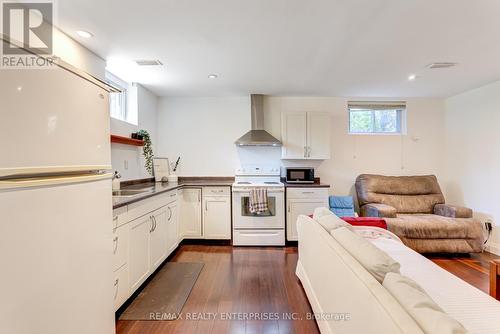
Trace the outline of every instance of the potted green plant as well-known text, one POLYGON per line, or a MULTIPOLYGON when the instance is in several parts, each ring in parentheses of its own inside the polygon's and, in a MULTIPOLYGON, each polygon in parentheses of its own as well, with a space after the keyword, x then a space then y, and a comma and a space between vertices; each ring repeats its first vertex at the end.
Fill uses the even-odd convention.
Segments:
POLYGON ((144 145, 143 148, 143 155, 145 159, 145 167, 148 173, 152 176, 153 176, 153 157, 154 157, 152 148, 152 144, 150 136, 147 130, 141 130, 137 132, 138 135, 143 136, 144 145))

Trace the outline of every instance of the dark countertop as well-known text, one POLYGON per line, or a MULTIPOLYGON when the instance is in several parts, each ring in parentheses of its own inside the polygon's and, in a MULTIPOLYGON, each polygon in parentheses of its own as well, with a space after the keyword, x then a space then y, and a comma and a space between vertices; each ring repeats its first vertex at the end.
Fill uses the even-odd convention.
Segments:
POLYGON ((155 182, 149 181, 122 185, 121 190, 144 190, 147 191, 136 196, 126 197, 113 197, 113 209, 115 209, 152 197, 159 194, 167 192, 184 187, 219 186, 226 186, 224 187, 232 186, 234 180, 229 178, 223 178, 219 179, 213 178, 209 178, 205 179, 201 178, 191 178, 181 179, 180 177, 179 182, 174 183, 170 182, 155 182))
POLYGON ((288 183, 284 182, 285 187, 288 188, 329 188, 330 186, 329 184, 321 183, 322 182, 308 183, 288 183))

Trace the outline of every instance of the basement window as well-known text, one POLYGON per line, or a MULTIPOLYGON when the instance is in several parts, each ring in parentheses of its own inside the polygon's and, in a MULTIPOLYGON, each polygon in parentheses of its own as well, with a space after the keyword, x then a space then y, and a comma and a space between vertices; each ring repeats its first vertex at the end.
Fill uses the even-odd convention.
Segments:
POLYGON ((371 102, 357 101, 355 102, 348 102, 349 122, 349 134, 365 134, 382 135, 387 134, 391 135, 404 134, 405 130, 405 125, 406 102, 371 102))
POLYGON ((110 72, 106 71, 105 79, 107 83, 121 91, 116 93, 110 93, 110 97, 109 101, 110 105, 110 117, 129 123, 137 125, 137 115, 134 115, 134 111, 129 102, 130 98, 131 98, 130 93, 132 93, 129 88, 132 87, 127 82, 121 79, 110 72))

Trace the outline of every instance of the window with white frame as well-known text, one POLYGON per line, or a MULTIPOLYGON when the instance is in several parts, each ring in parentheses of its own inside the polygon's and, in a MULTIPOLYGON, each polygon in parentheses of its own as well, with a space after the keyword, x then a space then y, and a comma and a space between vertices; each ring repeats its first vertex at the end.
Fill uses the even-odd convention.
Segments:
POLYGON ((357 101, 355 102, 348 102, 349 122, 349 134, 403 134, 405 131, 405 122, 406 102, 373 102, 357 101))
POLYGON ((128 107, 127 98, 128 100, 128 84, 123 80, 106 70, 106 82, 116 88, 120 90, 120 92, 110 93, 110 100, 109 98, 110 106, 110 115, 111 117, 122 121, 129 122, 128 107))

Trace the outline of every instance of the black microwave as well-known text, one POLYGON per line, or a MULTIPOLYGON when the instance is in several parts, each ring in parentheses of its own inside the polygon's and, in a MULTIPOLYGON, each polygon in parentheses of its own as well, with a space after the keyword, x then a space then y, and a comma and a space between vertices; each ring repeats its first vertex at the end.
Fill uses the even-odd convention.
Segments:
POLYGON ((286 182, 289 183, 314 183, 314 168, 311 168, 295 167, 293 168, 286 168, 286 182))

